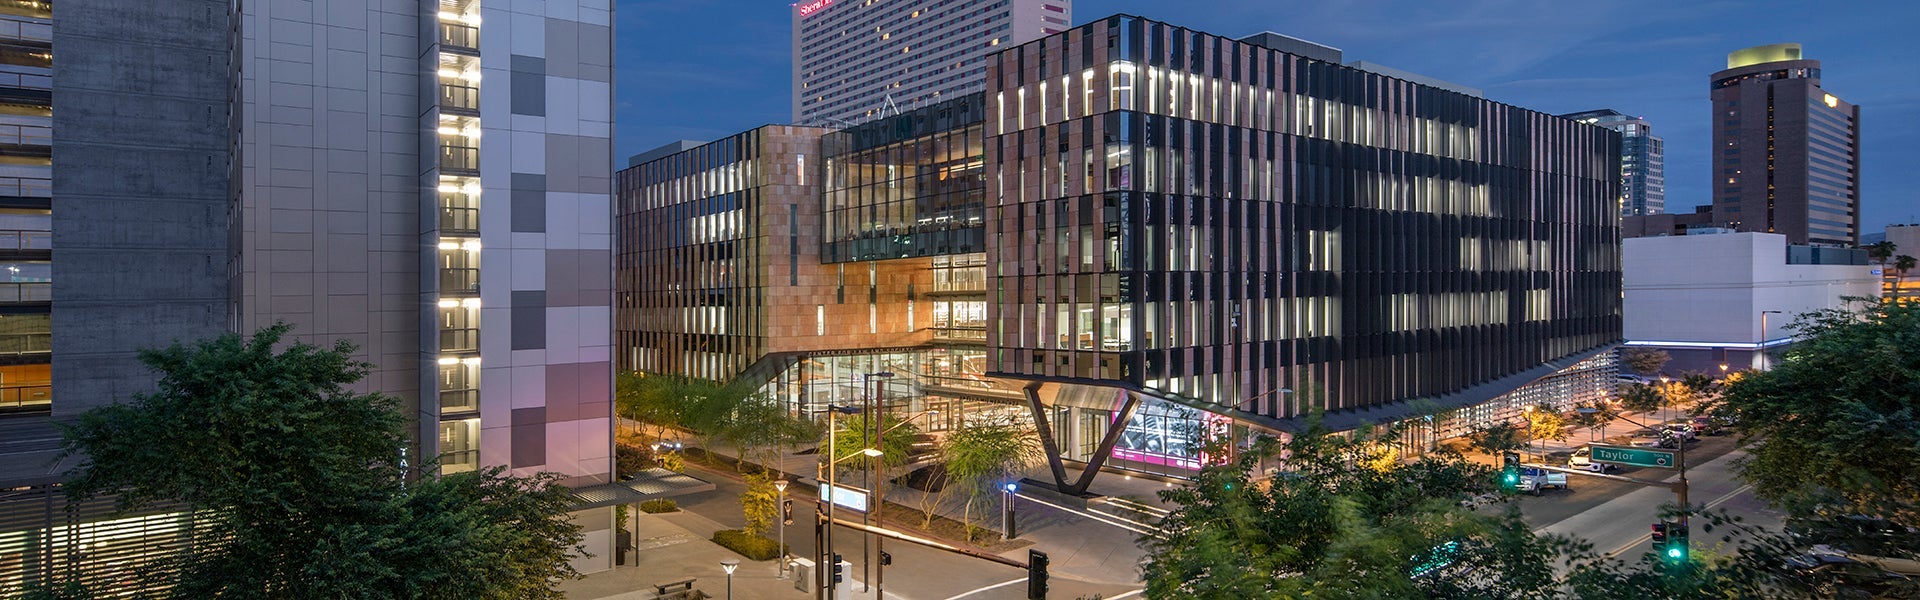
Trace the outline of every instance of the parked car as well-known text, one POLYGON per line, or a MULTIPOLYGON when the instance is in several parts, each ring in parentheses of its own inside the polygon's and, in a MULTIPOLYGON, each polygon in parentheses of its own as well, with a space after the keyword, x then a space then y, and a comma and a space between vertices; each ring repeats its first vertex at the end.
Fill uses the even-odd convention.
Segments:
POLYGON ((1728 425, 1725 418, 1708 415, 1698 415, 1691 418, 1690 423, 1694 429, 1704 435, 1714 436, 1727 433, 1728 425))
POLYGON ((1532 467, 1523 467, 1519 469, 1520 480, 1518 486, 1518 491, 1537 496, 1541 495, 1544 489, 1551 488, 1565 489, 1570 490, 1567 474, 1554 472, 1532 467))
POLYGON ((1697 439, 1697 431, 1690 421, 1685 419, 1676 419, 1667 422, 1663 425, 1662 429, 1684 440, 1690 441, 1697 439))
POLYGON ((1592 447, 1588 445, 1584 445, 1574 451, 1568 460, 1568 467, 1578 469, 1583 469, 1598 473, 1613 471, 1619 469, 1618 465, 1596 462, 1591 460, 1592 447))

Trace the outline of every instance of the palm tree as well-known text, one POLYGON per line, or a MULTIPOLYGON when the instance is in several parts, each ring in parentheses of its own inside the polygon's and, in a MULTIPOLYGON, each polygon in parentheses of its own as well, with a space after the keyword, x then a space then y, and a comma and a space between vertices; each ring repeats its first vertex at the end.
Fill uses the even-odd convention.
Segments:
POLYGON ((1877 263, 1884 264, 1896 254, 1897 247, 1892 241, 1882 241, 1864 246, 1870 258, 1877 263))
POLYGON ((1904 281, 1909 272, 1916 267, 1916 257, 1909 255, 1901 255, 1893 259, 1892 267, 1897 273, 1896 284, 1893 291, 1892 298, 1898 301, 1903 301, 1904 291, 1904 281))

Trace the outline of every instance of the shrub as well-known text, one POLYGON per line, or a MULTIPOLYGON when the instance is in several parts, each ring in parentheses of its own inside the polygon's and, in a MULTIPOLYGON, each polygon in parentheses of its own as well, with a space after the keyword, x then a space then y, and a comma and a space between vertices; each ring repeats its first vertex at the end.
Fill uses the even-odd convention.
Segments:
POLYGON ((621 477, 630 476, 642 470, 653 467, 657 464, 657 460, 651 448, 649 447, 620 444, 615 447, 616 469, 621 477))
POLYGON ((643 512, 651 514, 674 512, 678 510, 677 504, 674 500, 668 499, 653 499, 641 502, 639 507, 643 512))
POLYGON ((779 543, 774 540, 759 536, 748 534, 741 530, 719 530, 713 536, 711 541, 752 560, 762 561, 775 559, 782 554, 779 543))

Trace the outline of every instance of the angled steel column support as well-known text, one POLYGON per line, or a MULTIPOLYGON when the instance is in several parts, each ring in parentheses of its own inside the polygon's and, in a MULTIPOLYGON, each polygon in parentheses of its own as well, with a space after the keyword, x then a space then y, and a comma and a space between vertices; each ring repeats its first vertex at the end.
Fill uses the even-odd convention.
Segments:
POLYGON ((1049 418, 1039 398, 1038 391, 1043 382, 1032 381, 1023 386, 1022 390, 1033 416, 1038 436, 1041 440, 1046 457, 1057 488, 1064 491, 1067 487, 1067 477, 1065 467, 1061 457, 1061 450, 1055 440, 1049 418))
POLYGON ((1132 414, 1140 402, 1138 393, 1124 392, 1128 398, 1116 418, 1112 421, 1099 446, 1094 455, 1090 456, 1086 466, 1076 483, 1069 487, 1063 487, 1062 491, 1077 495, 1084 494, 1104 463, 1111 455, 1132 414))

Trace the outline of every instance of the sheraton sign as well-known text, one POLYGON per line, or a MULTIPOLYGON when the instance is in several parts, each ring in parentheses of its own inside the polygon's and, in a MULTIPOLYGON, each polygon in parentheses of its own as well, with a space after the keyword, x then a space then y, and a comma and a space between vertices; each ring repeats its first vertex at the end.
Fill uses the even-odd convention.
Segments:
POLYGON ((799 15, 805 17, 821 10, 832 4, 833 0, 814 0, 806 4, 800 5, 799 9, 799 15))

